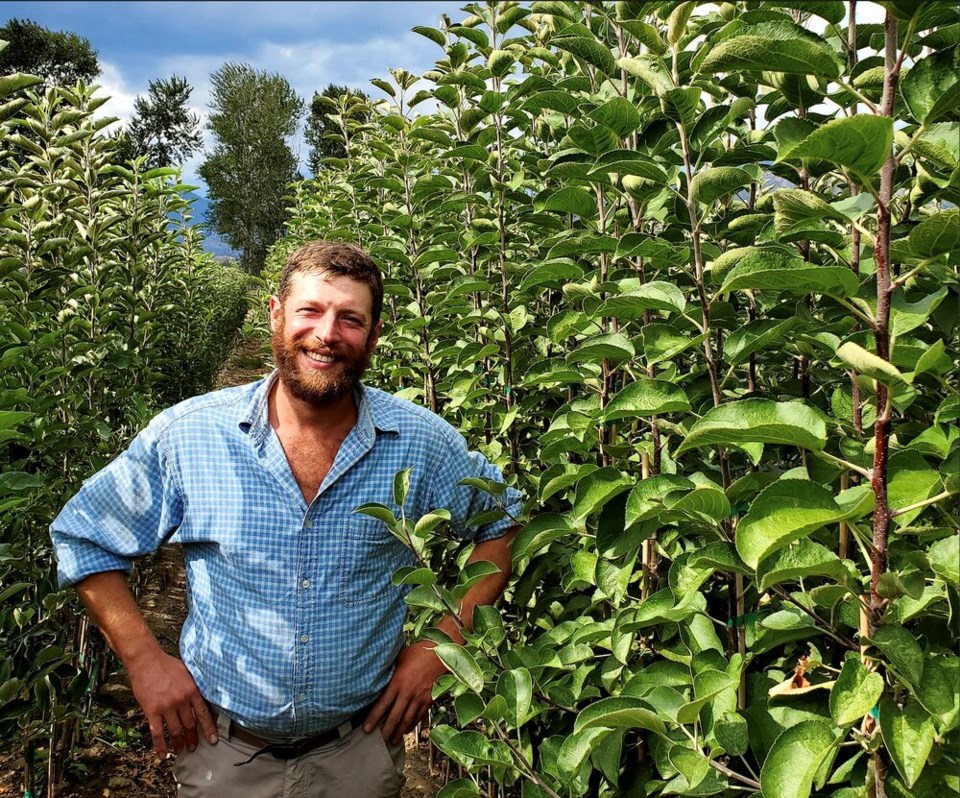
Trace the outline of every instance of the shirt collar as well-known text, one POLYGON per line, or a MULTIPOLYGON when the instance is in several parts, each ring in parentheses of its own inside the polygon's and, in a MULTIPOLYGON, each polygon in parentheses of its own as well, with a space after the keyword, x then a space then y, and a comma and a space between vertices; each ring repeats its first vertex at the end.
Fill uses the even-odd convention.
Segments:
MULTIPOLYGON (((396 432, 400 430, 393 407, 376 391, 360 384, 355 388, 354 395, 358 410, 357 430, 362 436, 372 440, 376 430, 396 432)), ((258 443, 265 439, 270 429, 268 413, 268 398, 271 390, 278 377, 278 371, 274 370, 271 374, 262 380, 255 390, 239 422, 240 427, 249 432, 253 440, 258 443)))

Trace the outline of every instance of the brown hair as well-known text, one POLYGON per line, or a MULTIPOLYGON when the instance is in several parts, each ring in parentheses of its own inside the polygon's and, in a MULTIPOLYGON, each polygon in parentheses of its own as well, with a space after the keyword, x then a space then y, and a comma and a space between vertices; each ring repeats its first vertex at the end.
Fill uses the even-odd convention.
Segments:
POLYGON ((323 240, 315 240, 301 246, 290 255, 285 264, 280 278, 279 291, 279 298, 282 304, 289 294, 291 281, 294 274, 324 272, 349 278, 365 284, 370 288, 372 299, 372 318, 371 323, 375 325, 380 320, 383 304, 383 284, 380 269, 367 253, 353 244, 323 240))

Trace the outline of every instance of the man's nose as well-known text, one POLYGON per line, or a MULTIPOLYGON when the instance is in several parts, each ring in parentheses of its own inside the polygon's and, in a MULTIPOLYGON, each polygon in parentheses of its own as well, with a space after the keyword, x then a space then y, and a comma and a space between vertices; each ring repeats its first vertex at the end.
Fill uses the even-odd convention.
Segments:
POLYGON ((324 314, 315 324, 313 332, 315 336, 326 345, 330 345, 340 339, 339 326, 335 314, 324 314))

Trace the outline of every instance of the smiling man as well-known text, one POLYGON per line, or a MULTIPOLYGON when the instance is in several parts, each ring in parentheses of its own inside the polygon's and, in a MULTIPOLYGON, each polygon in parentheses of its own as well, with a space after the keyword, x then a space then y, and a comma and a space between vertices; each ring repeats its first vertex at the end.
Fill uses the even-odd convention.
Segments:
MULTIPOLYGON (((405 516, 415 518, 437 507, 449 510, 452 530, 476 543, 469 559, 494 562, 501 570, 475 585, 463 600, 459 616, 469 624, 474 606, 495 602, 510 573, 510 546, 521 504, 516 490, 505 491, 506 518, 475 529, 466 524, 473 514, 497 506, 488 495, 459 483, 466 477, 502 478, 498 470, 477 453, 469 452, 460 433, 433 413, 360 383, 382 329, 383 286, 379 269, 363 251, 352 245, 317 241, 295 250, 284 268, 278 294, 269 301, 275 372, 263 381, 190 399, 159 414, 119 457, 84 484, 51 525, 62 585, 73 585, 128 672, 133 692, 145 713, 158 755, 166 755, 168 737, 181 796, 397 796, 403 784, 403 735, 427 715, 434 681, 446 670, 427 642, 403 644, 404 589, 391 585, 391 574, 413 558, 379 520, 353 512, 368 501, 391 505, 393 474, 413 466, 405 516), (132 559, 168 542, 183 545, 190 607, 180 640, 181 660, 164 654, 139 611, 125 581, 132 559)), ((457 621, 448 616, 439 625, 453 640, 462 641, 457 621)))

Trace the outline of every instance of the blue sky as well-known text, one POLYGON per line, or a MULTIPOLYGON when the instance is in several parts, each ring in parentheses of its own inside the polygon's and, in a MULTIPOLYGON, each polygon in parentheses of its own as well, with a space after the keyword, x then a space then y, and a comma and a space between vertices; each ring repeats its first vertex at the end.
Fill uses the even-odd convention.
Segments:
MULTIPOLYGON (((383 96, 368 80, 386 76, 387 67, 403 67, 416 74, 430 68, 442 50, 410 29, 417 25, 435 26, 444 12, 457 22, 465 16, 459 2, 430 2, 0 2, 0 20, 29 19, 51 29, 71 31, 86 37, 97 51, 103 71, 99 81, 111 99, 102 110, 125 121, 131 113, 136 96, 146 94, 149 80, 177 74, 187 77, 194 89, 190 104, 204 119, 209 95, 209 75, 227 61, 246 62, 257 68, 282 74, 305 101, 331 82, 360 87, 373 97, 383 96)), ((200 184, 195 171, 201 159, 197 156, 185 165, 185 181, 200 184)), ((292 145, 304 165, 309 151, 301 135, 292 145)))

